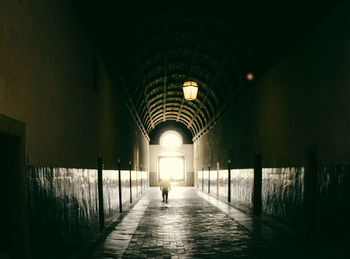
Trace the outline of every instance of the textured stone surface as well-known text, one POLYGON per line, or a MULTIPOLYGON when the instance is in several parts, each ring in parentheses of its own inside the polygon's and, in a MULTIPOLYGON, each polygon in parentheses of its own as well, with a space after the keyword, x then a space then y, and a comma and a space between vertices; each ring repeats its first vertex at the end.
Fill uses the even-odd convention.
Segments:
MULTIPOLYGON (((315 225, 318 235, 334 235, 333 239, 337 239, 346 245, 350 239, 347 233, 350 232, 350 224, 348 220, 350 216, 350 206, 348 200, 350 196, 350 167, 345 165, 329 166, 319 166, 317 177, 317 182, 315 202, 315 225), (332 220, 333 224, 323 224, 328 220, 332 220), (339 232, 339 228, 344 230, 339 232)), ((263 214, 273 216, 298 226, 302 227, 303 222, 304 190, 304 167, 287 167, 285 168, 263 168, 262 191, 262 208, 263 214)), ((253 169, 235 169, 231 171, 231 200, 233 205, 238 208, 249 211, 252 206, 252 201, 253 179, 254 173, 253 169)), ((219 198, 224 201, 227 201, 228 189, 228 170, 220 170, 219 177, 219 198)), ((208 171, 199 171, 198 178, 199 182, 198 189, 202 191, 202 180, 204 184, 203 192, 208 194, 208 171)), ((210 195, 217 198, 217 171, 211 171, 211 184, 210 195)))
MULTIPOLYGON (((103 189, 104 201, 105 219, 108 221, 112 220, 119 212, 119 189, 118 174, 118 170, 103 170, 103 189)), ((147 172, 143 171, 135 172, 137 171, 131 171, 132 191, 132 198, 135 199, 139 197, 148 187, 147 172), (137 187, 135 186, 137 182, 137 187)), ((121 170, 122 202, 122 207, 125 208, 130 204, 130 171, 125 170, 121 170)))
MULTIPOLYGON (((295 221, 300 221, 302 216, 303 196, 303 168, 299 167, 292 167, 288 168, 263 168, 262 195, 263 213, 295 221)), ((237 207, 244 209, 248 209, 252 208, 252 198, 254 173, 254 169, 231 169, 231 202, 237 207)), ((228 190, 228 170, 221 170, 219 174, 219 198, 223 200, 227 200, 228 190)), ((216 197, 217 195, 217 170, 211 172, 211 179, 210 194, 216 197)), ((208 171, 204 171, 204 191, 208 193, 208 171)), ((202 173, 200 170, 199 175, 199 189, 201 189, 202 177, 202 173)))
POLYGON ((227 201, 228 195, 228 170, 220 170, 219 173, 219 197, 224 200, 227 201))
POLYGON ((213 168, 212 170, 211 168, 210 175, 210 194, 216 196, 217 194, 217 170, 213 168))
POLYGON ((291 167, 287 168, 263 168, 262 193, 262 209, 264 213, 285 219, 295 221, 300 221, 302 216, 303 194, 304 168, 300 167, 291 167))
MULTIPOLYGON (((237 206, 245 208, 251 208, 252 204, 253 173, 253 169, 236 169, 231 171, 231 200, 237 206)), ((228 194, 228 170, 219 170, 219 198, 226 201, 228 194)), ((202 182, 204 183, 203 188, 203 192, 208 192, 208 171, 199 171, 198 178, 199 185, 199 189, 202 189, 202 182), (201 178, 204 176, 204 179, 201 178)), ((210 172, 210 194, 217 197, 217 170, 215 170, 210 172)))
POLYGON ((252 202, 253 182, 254 173, 253 169, 233 169, 235 170, 231 170, 231 199, 232 203, 249 208, 253 207, 252 206, 252 202))
MULTIPOLYGON (((54 255, 62 253, 71 246, 89 239, 98 232, 98 219, 97 178, 97 170, 56 168, 46 167, 27 167, 27 190, 30 218, 31 238, 34 258, 49 258, 54 255)), ((119 215, 119 202, 118 171, 114 170, 103 170, 104 209, 106 222, 110 221, 114 218, 119 215)), ((132 182, 133 198, 134 202, 140 194, 146 190, 148 185, 147 172, 140 172, 132 171, 132 182), (142 180, 142 190, 141 187, 141 178, 142 180)), ((129 171, 122 171, 122 194, 123 206, 125 209, 130 205, 129 171)))
POLYGON ((264 256, 268 258, 280 258, 281 254, 261 239, 256 237, 245 228, 218 208, 199 196, 193 188, 180 188, 175 188, 170 192, 169 203, 165 205, 161 202, 159 189, 152 189, 142 200, 139 207, 135 206, 95 252, 92 258, 111 258, 126 257, 155 258, 159 257, 168 258, 178 258, 232 256, 239 258, 260 258, 264 256))
POLYGON ((293 231, 281 228, 275 223, 271 222, 267 224, 259 218, 254 218, 211 196, 194 188, 182 187, 176 187, 170 192, 169 203, 164 205, 161 201, 161 196, 158 188, 151 188, 142 199, 127 215, 93 254, 91 258, 220 258, 224 257, 231 258, 347 258, 345 251, 339 251, 325 244, 318 243, 314 244, 309 241, 305 244, 300 241, 293 231))
POLYGON ((97 179, 97 170, 70 169, 41 167, 27 167, 27 182, 31 237, 33 253, 35 257, 46 257, 53 254, 58 253, 66 247, 71 245, 79 239, 83 239, 98 231, 97 179))

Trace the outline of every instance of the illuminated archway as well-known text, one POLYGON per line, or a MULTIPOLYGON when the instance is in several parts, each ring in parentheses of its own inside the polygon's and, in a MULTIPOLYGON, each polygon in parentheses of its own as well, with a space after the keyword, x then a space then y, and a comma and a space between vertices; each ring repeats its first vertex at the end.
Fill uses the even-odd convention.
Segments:
POLYGON ((180 146, 182 145, 182 138, 180 134, 175 131, 167 131, 161 136, 160 140, 160 144, 164 147, 170 147, 168 148, 180 146))
POLYGON ((178 132, 174 131, 167 131, 161 136, 160 140, 160 144, 162 147, 163 151, 158 157, 158 181, 161 181, 165 179, 169 180, 173 182, 181 182, 185 181, 185 158, 184 154, 182 154, 176 151, 182 144, 182 137, 178 132))

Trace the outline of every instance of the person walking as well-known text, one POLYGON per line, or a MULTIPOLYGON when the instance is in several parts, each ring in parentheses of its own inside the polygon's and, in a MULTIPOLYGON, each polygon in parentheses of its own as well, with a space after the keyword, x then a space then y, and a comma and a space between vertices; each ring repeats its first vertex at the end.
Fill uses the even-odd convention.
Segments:
POLYGON ((162 192, 163 204, 164 202, 168 203, 168 194, 171 189, 171 186, 169 180, 165 179, 161 181, 160 185, 160 189, 162 192))

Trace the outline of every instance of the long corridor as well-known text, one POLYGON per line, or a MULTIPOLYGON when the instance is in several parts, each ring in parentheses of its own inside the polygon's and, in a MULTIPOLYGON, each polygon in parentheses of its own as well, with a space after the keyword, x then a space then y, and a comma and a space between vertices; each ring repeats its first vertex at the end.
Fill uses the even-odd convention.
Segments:
POLYGON ((347 258, 344 253, 321 244, 312 244, 308 242, 307 248, 293 235, 293 231, 282 227, 276 223, 266 222, 260 218, 250 216, 215 198, 189 187, 178 187, 171 190, 168 204, 162 203, 159 188, 151 188, 145 195, 127 214, 114 230, 110 233, 106 239, 93 254, 92 258, 219 258, 223 257, 236 258, 347 258))

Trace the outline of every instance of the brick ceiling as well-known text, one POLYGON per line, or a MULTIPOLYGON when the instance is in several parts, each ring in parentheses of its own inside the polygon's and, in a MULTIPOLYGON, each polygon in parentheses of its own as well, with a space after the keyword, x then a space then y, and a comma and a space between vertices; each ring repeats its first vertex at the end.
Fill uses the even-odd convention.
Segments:
POLYGON ((75 10, 90 34, 102 59, 114 76, 116 85, 122 86, 125 96, 125 100, 140 127, 146 136, 165 121, 172 120, 182 123, 188 128, 195 139, 213 126, 241 92, 258 80, 311 30, 335 5, 338 1, 289 1, 251 1, 247 0, 231 1, 164 1, 160 2, 144 1, 130 1, 126 2, 101 0, 97 1, 72 0, 75 10), (183 100, 182 85, 185 80, 192 80, 198 82, 199 90, 197 99, 193 101, 183 100), (245 77, 249 71, 255 74, 254 82, 248 82, 245 77))

